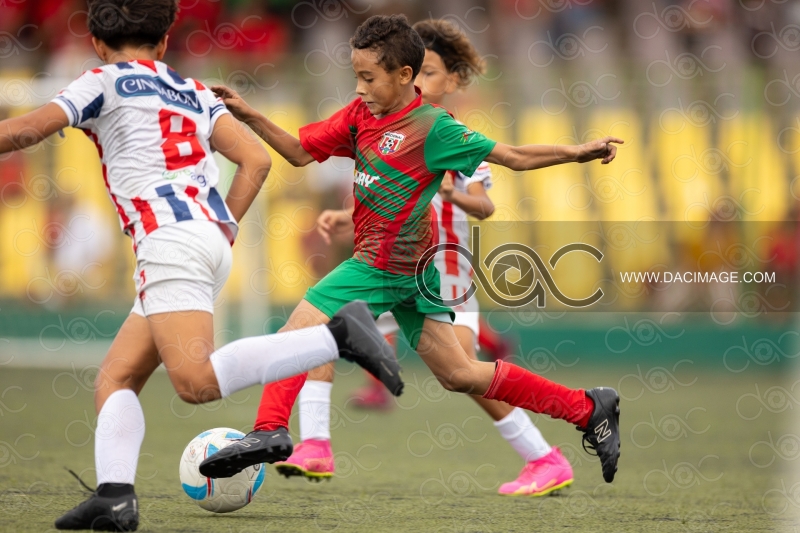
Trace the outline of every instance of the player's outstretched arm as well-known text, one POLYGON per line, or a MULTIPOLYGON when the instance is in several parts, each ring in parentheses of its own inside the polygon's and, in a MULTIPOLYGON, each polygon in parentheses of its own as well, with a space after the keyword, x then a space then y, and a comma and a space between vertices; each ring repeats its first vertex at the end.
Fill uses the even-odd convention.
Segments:
POLYGON ((245 123, 258 135, 291 164, 296 167, 304 166, 314 161, 313 157, 305 150, 298 139, 279 127, 244 101, 237 92, 225 86, 212 86, 211 89, 217 97, 221 98, 230 112, 239 120, 245 123))
POLYGON ((237 222, 243 217, 254 200, 265 181, 271 168, 271 158, 263 145, 248 132, 242 125, 226 113, 217 119, 210 139, 211 147, 238 166, 225 201, 237 222))
POLYGON ((51 102, 39 108, 22 116, 0 121, 0 153, 23 149, 38 143, 54 133, 70 125, 68 117, 59 105, 51 102))
POLYGON ((502 165, 513 170, 520 171, 537 169, 564 163, 576 162, 582 163, 601 158, 601 164, 609 164, 615 157, 617 148, 614 143, 623 145, 624 141, 618 138, 610 136, 580 145, 532 145, 514 146, 498 143, 485 159, 489 162, 502 165))

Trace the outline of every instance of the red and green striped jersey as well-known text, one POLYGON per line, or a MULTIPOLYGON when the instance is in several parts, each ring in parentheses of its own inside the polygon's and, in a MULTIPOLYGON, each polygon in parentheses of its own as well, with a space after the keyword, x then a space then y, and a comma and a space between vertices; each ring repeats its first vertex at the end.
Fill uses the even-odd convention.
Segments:
POLYGON ((417 262, 427 248, 436 244, 430 203, 438 189, 445 171, 452 170, 471 176, 497 143, 459 123, 443 108, 422 103, 419 93, 417 98, 404 109, 381 118, 374 117, 359 97, 326 120, 310 124, 300 129, 300 143, 317 161, 322 162, 332 156, 351 157, 355 162, 354 197, 355 248, 354 257, 372 266, 392 273, 414 275, 417 262))

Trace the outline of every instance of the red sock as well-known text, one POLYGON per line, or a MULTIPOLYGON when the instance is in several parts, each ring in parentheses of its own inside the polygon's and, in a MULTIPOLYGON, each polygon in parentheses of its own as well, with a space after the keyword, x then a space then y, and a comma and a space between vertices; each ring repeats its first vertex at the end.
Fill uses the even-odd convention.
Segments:
POLYGON ((288 423, 294 403, 307 378, 307 372, 293 377, 265 385, 253 430, 273 431, 281 427, 288 428, 288 423))
POLYGON ((496 369, 492 382, 483 397, 506 402, 514 406, 523 408, 538 413, 546 414, 554 418, 562 419, 581 427, 586 427, 594 409, 594 402, 585 393, 583 389, 571 389, 541 377, 513 364, 499 360, 496 364, 496 369))

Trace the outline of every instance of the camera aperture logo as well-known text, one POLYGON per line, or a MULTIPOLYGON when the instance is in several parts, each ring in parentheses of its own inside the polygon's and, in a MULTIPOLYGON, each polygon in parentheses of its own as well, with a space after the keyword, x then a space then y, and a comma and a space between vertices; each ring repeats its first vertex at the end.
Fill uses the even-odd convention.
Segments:
MULTIPOLYGON (((538 308, 545 308, 548 291, 560 303, 573 308, 586 308, 599 301, 605 295, 599 287, 588 297, 581 299, 570 298, 560 290, 543 260, 531 247, 521 243, 507 243, 492 249, 482 261, 483 268, 473 261, 474 257, 481 257, 480 226, 472 226, 473 252, 460 245, 449 243, 442 243, 427 249, 418 262, 416 272, 421 275, 437 254, 445 251, 456 252, 466 258, 474 268, 474 276, 466 292, 456 298, 440 300, 448 307, 454 307, 464 303, 474 296, 478 289, 477 281, 492 301, 506 308, 519 308, 535 302, 538 308)), ((571 243, 560 248, 547 260, 551 270, 555 269, 559 260, 568 254, 575 252, 588 253, 599 263, 603 258, 603 253, 593 246, 585 243, 571 243)), ((432 291, 425 284, 424 276, 417 275, 417 284, 423 284, 419 291, 432 303, 428 296, 432 291)))

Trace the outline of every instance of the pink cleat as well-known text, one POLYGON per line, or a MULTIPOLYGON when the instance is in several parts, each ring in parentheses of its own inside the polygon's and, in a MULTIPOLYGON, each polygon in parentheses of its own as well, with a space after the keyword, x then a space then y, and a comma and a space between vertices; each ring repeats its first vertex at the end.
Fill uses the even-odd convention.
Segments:
POLYGON ((353 392, 351 396, 354 406, 361 409, 372 410, 391 410, 393 406, 392 398, 383 385, 378 385, 370 384, 353 392))
POLYGON ((274 463, 277 471, 285 477, 302 476, 315 481, 331 478, 334 473, 334 460, 330 440, 320 440, 310 439, 297 444, 291 456, 284 461, 274 463))
POLYGON ((391 394, 381 382, 368 374, 369 383, 363 387, 356 390, 351 394, 351 399, 355 407, 362 409, 373 410, 390 410, 393 406, 391 394))
POLYGON ((503 484, 498 491, 501 495, 526 496, 543 496, 566 487, 573 482, 573 472, 571 466, 559 449, 554 447, 548 454, 536 460, 528 462, 523 468, 518 478, 514 481, 503 484))

